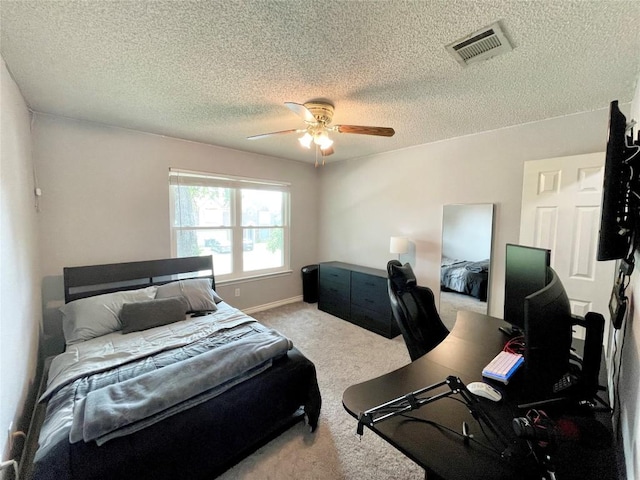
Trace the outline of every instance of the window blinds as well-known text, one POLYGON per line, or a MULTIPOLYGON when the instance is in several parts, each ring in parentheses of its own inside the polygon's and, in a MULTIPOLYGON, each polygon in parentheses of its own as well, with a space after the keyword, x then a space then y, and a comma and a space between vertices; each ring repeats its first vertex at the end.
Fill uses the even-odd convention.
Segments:
POLYGON ((212 187, 235 188, 241 188, 257 190, 269 190, 274 191, 289 192, 290 188, 290 183, 268 180, 212 174, 171 168, 169 171, 169 181, 170 185, 180 186, 182 185, 212 187))

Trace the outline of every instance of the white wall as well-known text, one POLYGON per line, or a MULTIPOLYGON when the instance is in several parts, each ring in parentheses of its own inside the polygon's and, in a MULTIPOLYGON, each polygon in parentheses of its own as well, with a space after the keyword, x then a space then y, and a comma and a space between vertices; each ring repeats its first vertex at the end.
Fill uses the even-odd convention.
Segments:
POLYGON ((316 262, 318 224, 317 171, 312 165, 231 150, 219 147, 40 114, 35 114, 33 132, 34 158, 42 192, 40 221, 41 251, 46 326, 60 317, 57 310, 63 300, 62 267, 71 266, 164 258, 171 256, 170 240, 168 172, 170 167, 290 182, 292 202, 291 223, 291 274, 218 288, 223 298, 239 308, 268 304, 302 295, 301 266, 316 262), (234 288, 241 288, 241 297, 233 297, 234 288))
POLYGON ((7 429, 12 421, 15 428, 26 428, 17 421, 22 414, 25 401, 35 374, 41 315, 37 220, 35 205, 31 153, 30 115, 19 89, 7 71, 4 60, 0 58, 0 109, 1 115, 0 132, 0 350, 0 452, 3 461, 8 458, 7 429))
POLYGON ((604 151, 609 109, 605 109, 419 146, 372 157, 330 164, 321 169, 321 193, 319 258, 324 261, 332 260, 343 261, 384 269, 393 256, 388 252, 389 236, 406 235, 416 246, 415 271, 420 284, 439 291, 439 269, 441 253, 442 209, 444 204, 467 203, 495 203, 494 228, 489 314, 502 317, 505 243, 518 243, 523 169, 523 161, 604 151))
POLYGON ((481 261, 491 258, 493 206, 489 204, 454 204, 443 206, 442 249, 442 256, 453 259, 472 261, 481 261))

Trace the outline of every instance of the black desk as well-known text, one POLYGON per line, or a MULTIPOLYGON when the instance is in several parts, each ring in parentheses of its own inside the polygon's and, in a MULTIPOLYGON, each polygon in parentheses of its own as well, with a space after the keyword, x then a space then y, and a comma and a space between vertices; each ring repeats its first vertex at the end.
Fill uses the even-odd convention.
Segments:
MULTIPOLYGON (((450 335, 435 349, 408 365, 385 375, 350 387, 343 393, 343 406, 354 418, 366 410, 409 393, 440 382, 452 375, 459 377, 466 384, 483 380, 481 370, 503 347, 507 339, 497 328, 506 325, 502 320, 477 313, 460 311, 450 335)), ((465 444, 461 437, 435 425, 396 416, 373 425, 370 429, 425 469, 428 478, 457 479, 520 479, 537 478, 536 465, 532 458, 519 458, 515 461, 504 460, 496 453, 473 442, 465 444)), ((553 457, 558 479, 617 479, 614 448, 598 449, 567 441, 561 443, 553 457)), ((467 421, 474 437, 486 445, 492 445, 484 436, 478 424, 472 417, 466 405, 449 398, 440 399, 410 412, 411 416, 446 426, 458 432, 462 432, 462 422, 467 421)), ((512 437, 510 441, 526 450, 526 444, 513 433, 511 422, 514 417, 524 416, 526 412, 517 408, 522 383, 516 379, 507 386, 492 382, 503 392, 503 401, 496 403, 480 398, 481 407, 512 437)), ((610 416, 604 413, 601 422, 610 425, 610 416)), ((369 433, 365 428, 364 441, 369 433)))

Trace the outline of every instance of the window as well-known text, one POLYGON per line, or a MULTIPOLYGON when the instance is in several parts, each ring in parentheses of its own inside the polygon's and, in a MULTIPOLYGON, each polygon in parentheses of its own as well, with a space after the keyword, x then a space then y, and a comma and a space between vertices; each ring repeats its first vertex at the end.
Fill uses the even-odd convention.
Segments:
POLYGON ((229 280, 280 272, 289 271, 289 184, 263 180, 224 176, 171 169, 169 175, 171 215, 171 238, 173 255, 179 257, 199 255, 213 255, 214 271, 217 280, 229 280))

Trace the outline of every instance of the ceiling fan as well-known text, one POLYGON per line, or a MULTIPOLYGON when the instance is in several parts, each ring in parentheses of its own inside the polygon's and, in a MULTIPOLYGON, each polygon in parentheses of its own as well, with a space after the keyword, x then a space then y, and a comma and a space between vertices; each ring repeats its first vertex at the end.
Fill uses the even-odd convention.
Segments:
POLYGON ((299 129, 293 129, 268 133, 247 137, 250 141, 276 135, 295 133, 303 133, 303 136, 298 139, 301 145, 310 149, 312 144, 316 144, 316 153, 319 148, 322 157, 328 156, 334 153, 333 143, 328 134, 332 132, 392 137, 395 133, 394 128, 348 125, 330 125, 334 114, 334 106, 328 102, 312 101, 302 104, 291 102, 285 102, 286 106, 305 121, 307 127, 299 129))

